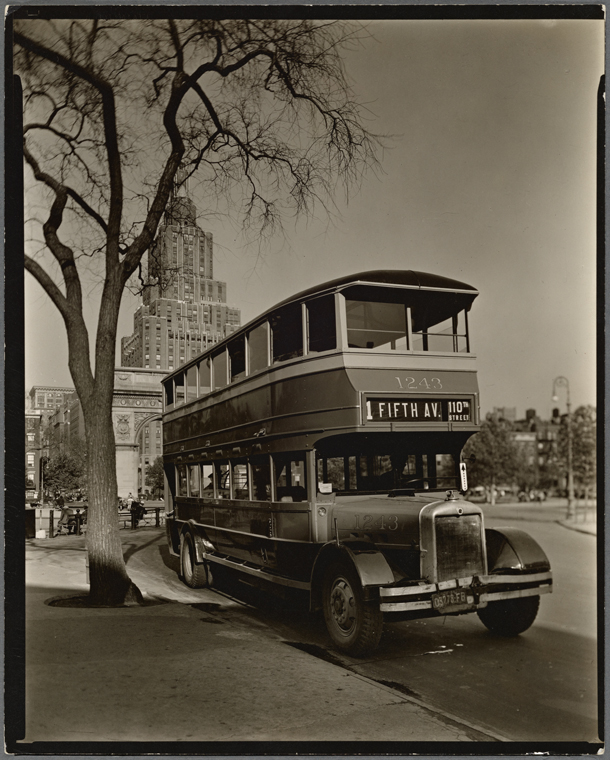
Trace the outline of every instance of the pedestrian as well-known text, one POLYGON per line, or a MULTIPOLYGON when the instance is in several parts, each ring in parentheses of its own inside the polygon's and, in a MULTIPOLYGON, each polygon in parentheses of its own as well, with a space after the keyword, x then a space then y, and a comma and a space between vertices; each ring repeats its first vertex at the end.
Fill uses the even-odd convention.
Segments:
POLYGON ((61 534, 64 528, 66 528, 67 533, 71 534, 76 532, 76 520, 72 509, 62 504, 61 511, 61 515, 57 525, 57 535, 61 534))
POLYGON ((127 508, 130 509, 131 507, 131 505, 134 500, 134 498, 131 492, 130 491, 126 500, 127 504, 127 508))
POLYGON ((130 510, 132 514, 132 521, 133 527, 137 528, 140 522, 144 517, 146 510, 140 502, 133 500, 130 506, 130 510))

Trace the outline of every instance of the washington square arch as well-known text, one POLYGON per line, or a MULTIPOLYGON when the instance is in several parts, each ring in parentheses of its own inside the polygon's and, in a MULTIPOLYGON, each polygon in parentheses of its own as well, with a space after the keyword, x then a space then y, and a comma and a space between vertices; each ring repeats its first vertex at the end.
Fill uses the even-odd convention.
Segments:
POLYGON ((139 439, 143 430, 148 423, 161 419, 162 407, 161 379, 168 373, 166 371, 131 367, 132 368, 115 368, 112 415, 116 446, 117 487, 119 496, 126 496, 130 493, 137 494, 139 486, 139 471, 144 472, 144 459, 140 452, 139 439))

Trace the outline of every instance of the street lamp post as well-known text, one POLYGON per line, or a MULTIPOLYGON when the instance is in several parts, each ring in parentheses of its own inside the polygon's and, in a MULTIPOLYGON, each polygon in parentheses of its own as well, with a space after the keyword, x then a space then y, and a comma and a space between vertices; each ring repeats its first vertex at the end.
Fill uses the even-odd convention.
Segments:
POLYGON ((557 387, 565 387, 567 395, 567 423, 568 445, 567 459, 568 473, 568 500, 567 515, 568 519, 573 518, 575 513, 574 496, 573 465, 573 443, 570 396, 569 383, 568 379, 562 375, 553 380, 553 393, 552 400, 557 403, 558 399, 556 391, 557 387))

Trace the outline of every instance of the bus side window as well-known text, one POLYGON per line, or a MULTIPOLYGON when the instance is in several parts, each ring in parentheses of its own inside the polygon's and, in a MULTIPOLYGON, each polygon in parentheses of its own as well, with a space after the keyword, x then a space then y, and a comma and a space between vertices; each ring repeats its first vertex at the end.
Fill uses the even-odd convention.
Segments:
POLYGON ((200 361, 199 366, 199 396, 211 393, 211 364, 209 357, 200 361))
POLYGON ((243 335, 233 340, 228 344, 228 348, 230 365, 230 381, 234 382, 245 377, 245 339, 243 335))
POLYGON ((267 321, 256 327, 248 333, 248 374, 252 374, 266 368, 269 363, 269 330, 267 321))
POLYGON ((271 474, 269 458, 268 457, 254 458, 250 460, 250 464, 252 476, 253 495, 253 499, 259 501, 271 501, 271 474))
POLYGON ((173 466, 169 466, 165 465, 164 468, 170 499, 174 498, 176 494, 176 468, 173 466))
POLYGON ((278 501, 288 501, 299 502, 307 500, 305 460, 300 457, 281 455, 276 455, 274 459, 276 478, 276 492, 278 501))
POLYGON ((227 361, 226 350, 223 348, 220 352, 216 353, 212 358, 213 369, 214 389, 224 388, 228 384, 227 371, 227 361))
POLYGON ((180 373, 174 378, 175 390, 175 405, 178 406, 184 404, 185 400, 185 382, 184 373, 180 373))
POLYGON ((232 462, 232 499, 249 499, 248 472, 247 464, 244 460, 243 462, 232 462))
POLYGON ((344 457, 326 457, 318 459, 318 483, 331 483, 333 491, 345 490, 345 466, 344 457))
POLYGON ((308 337, 308 352, 319 352, 336 349, 337 345, 335 318, 335 302, 334 295, 328 295, 313 300, 307 303, 308 337))
POLYGON ((186 465, 182 464, 177 466, 177 496, 188 496, 188 491, 187 478, 186 465))
POLYGON ((213 469, 214 469, 212 464, 203 464, 202 467, 201 490, 207 496, 213 495, 214 489, 214 482, 213 469))
POLYGON ((469 343, 467 313, 464 309, 456 315, 456 325, 455 329, 456 335, 456 348, 457 352, 470 352, 469 343))
POLYGON ((270 321, 272 333, 272 357, 273 363, 284 361, 303 355, 302 312, 301 303, 293 303, 281 308, 271 316, 270 321))
POLYGON ((189 496, 194 497, 198 497, 200 494, 200 464, 189 465, 189 496))
POLYGON ((186 379, 186 399, 187 403, 196 399, 197 397, 197 367, 193 366, 187 370, 186 379))
POLYGON ((173 409, 174 401, 174 384, 172 379, 164 384, 165 394, 165 410, 173 409))
POLYGON ((230 469, 228 463, 215 462, 216 474, 216 481, 215 496, 218 498, 230 498, 230 469))

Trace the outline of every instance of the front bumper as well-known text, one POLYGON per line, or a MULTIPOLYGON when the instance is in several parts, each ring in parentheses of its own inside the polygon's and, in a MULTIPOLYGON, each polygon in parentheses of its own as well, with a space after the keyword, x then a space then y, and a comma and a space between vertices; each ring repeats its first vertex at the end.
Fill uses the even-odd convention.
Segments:
POLYGON ((380 607, 381 612, 416 612, 434 609, 432 598, 434 594, 454 589, 467 592, 468 602, 462 610, 466 612, 486 607, 489 602, 539 595, 552 592, 552 573, 549 571, 540 573, 516 575, 504 574, 468 577, 434 583, 420 582, 414 585, 379 587, 380 607))

